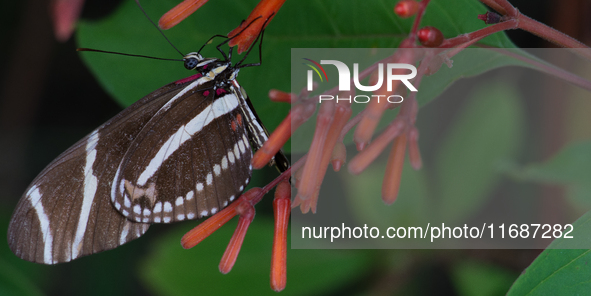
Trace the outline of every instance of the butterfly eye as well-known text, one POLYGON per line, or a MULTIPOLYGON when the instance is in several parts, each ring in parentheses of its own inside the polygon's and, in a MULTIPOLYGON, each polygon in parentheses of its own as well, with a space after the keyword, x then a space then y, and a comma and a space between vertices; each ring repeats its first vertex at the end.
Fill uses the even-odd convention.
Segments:
POLYGON ((195 58, 193 57, 188 58, 184 59, 184 67, 189 70, 191 70, 195 69, 198 65, 199 61, 195 58))

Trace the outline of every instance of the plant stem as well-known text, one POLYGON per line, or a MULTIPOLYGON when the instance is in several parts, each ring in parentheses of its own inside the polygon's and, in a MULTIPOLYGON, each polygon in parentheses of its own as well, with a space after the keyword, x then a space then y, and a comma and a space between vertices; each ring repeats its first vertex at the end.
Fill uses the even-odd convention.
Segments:
MULTIPOLYGON (((575 39, 565 34, 531 18, 523 14, 506 0, 479 0, 483 3, 510 19, 506 21, 489 27, 487 28, 494 28, 497 30, 515 29, 513 27, 502 29, 502 26, 494 27, 496 26, 513 20, 517 20, 517 27, 563 47, 576 49, 574 51, 581 56, 591 60, 591 51, 587 50, 576 50, 583 48, 588 49, 589 47, 575 39)), ((460 37, 469 37, 474 38, 479 36, 477 35, 470 35, 475 33, 482 34, 486 34, 486 31, 478 30, 478 31, 454 38, 449 40, 442 45, 442 47, 452 47, 457 45, 459 40, 453 40, 460 37)))
POLYGON ((517 28, 519 24, 517 20, 511 18, 510 20, 498 23, 484 28, 476 31, 458 36, 444 41, 440 47, 443 48, 450 48, 458 46, 465 43, 469 42, 474 39, 479 39, 501 31, 517 28))
POLYGON ((496 2, 496 0, 480 0, 480 1, 494 10, 498 12, 502 15, 505 15, 506 13, 505 9, 496 2))
POLYGON ((420 24, 420 22, 426 10, 427 5, 429 4, 430 0, 422 0, 419 4, 419 8, 417 14, 410 32, 408 38, 411 39, 416 42, 418 29, 420 24))
MULTIPOLYGON (((511 4, 506 0, 491 0, 493 1, 504 10, 504 14, 503 12, 502 15, 506 15, 510 17, 518 17, 520 14, 518 9, 517 9, 511 4)), ((492 1, 488 1, 486 2, 490 2, 492 1)), ((483 2, 482 0, 480 1, 483 2)))
POLYGON ((591 81, 588 80, 575 74, 550 64, 544 63, 538 61, 511 51, 506 49, 489 47, 485 46, 484 48, 488 48, 492 50, 525 62, 533 66, 533 68, 539 71, 556 77, 572 84, 578 86, 587 90, 591 91, 591 81))
MULTIPOLYGON (((547 40, 556 44, 563 47, 577 49, 589 49, 588 46, 569 36, 555 29, 535 20, 528 17, 522 14, 520 14, 518 19, 519 21, 518 27, 529 32, 547 40)), ((586 58, 591 60, 591 50, 574 50, 578 54, 586 58)))

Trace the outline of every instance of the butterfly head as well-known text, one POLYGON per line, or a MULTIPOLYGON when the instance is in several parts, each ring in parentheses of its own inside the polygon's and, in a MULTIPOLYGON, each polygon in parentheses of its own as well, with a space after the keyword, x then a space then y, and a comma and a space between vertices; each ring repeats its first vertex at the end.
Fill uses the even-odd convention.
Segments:
POLYGON ((217 61, 220 59, 214 58, 205 58, 200 54, 196 52, 192 52, 184 56, 183 59, 184 63, 184 67, 189 70, 199 70, 209 64, 217 61))

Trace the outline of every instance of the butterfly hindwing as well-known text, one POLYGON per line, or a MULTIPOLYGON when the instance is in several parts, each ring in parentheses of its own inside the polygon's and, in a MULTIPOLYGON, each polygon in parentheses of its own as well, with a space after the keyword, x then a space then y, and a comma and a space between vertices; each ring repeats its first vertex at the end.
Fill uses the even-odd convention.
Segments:
POLYGON ((188 90, 175 97, 147 123, 131 144, 114 177, 111 197, 115 208, 132 221, 156 223, 167 223, 189 219, 195 219, 215 213, 239 196, 248 183, 252 167, 250 163, 252 154, 244 121, 243 106, 245 102, 230 89, 220 88, 214 90, 213 82, 202 82, 198 80, 186 87, 188 90))

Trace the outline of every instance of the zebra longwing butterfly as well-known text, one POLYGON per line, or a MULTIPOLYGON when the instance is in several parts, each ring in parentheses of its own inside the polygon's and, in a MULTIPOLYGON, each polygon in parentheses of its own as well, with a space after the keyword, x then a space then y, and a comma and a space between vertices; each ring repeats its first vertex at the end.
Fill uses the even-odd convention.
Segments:
MULTIPOLYGON (((18 203, 9 225, 8 240, 11 250, 20 258, 37 263, 52 264, 70 261, 79 257, 115 248, 143 235, 152 223, 166 223, 195 219, 214 214, 239 196, 250 181, 252 151, 261 147, 268 135, 243 88, 235 81, 240 68, 261 64, 242 64, 252 47, 241 61, 232 66, 232 47, 227 55, 220 49, 229 39, 217 46, 224 59, 204 58, 197 52, 184 55, 185 68, 198 71, 195 75, 162 87, 133 104, 76 143, 52 162, 35 178, 18 203)), ((280 151, 274 158, 279 170, 285 170, 290 164, 280 151)))

